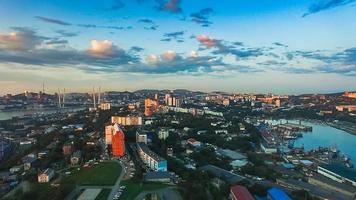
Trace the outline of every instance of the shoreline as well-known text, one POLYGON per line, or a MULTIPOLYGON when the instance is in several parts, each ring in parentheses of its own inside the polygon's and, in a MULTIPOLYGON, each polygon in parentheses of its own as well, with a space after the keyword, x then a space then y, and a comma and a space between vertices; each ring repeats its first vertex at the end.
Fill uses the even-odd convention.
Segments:
POLYGON ((332 127, 336 129, 344 131, 349 134, 354 135, 356 136, 356 124, 351 122, 344 121, 334 122, 325 121, 314 119, 299 118, 289 119, 280 119, 282 118, 276 119, 272 118, 272 120, 287 120, 285 121, 292 120, 298 120, 313 123, 325 125, 332 127), (339 124, 340 123, 342 124, 339 124), (352 127, 353 126, 355 127, 352 127))
POLYGON ((19 118, 23 117, 27 115, 31 116, 38 115, 44 115, 56 113, 71 112, 75 112, 86 109, 85 107, 76 108, 68 107, 69 108, 65 108, 57 109, 59 108, 40 109, 25 109, 6 111, 0 110, 0 114, 5 114, 3 118, 0 117, 0 121, 3 121, 10 120, 15 117, 19 117, 19 118), (8 115, 7 117, 5 116, 8 115))

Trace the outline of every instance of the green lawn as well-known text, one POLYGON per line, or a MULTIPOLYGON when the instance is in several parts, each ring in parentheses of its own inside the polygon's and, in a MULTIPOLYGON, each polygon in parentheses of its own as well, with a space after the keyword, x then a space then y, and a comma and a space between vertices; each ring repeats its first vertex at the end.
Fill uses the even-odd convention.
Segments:
POLYGON ((74 182, 78 185, 96 185, 109 186, 114 185, 117 179, 121 172, 121 167, 118 163, 114 162, 104 162, 87 169, 82 167, 80 171, 73 171, 71 175, 67 178, 65 178, 65 181, 74 182))
POLYGON ((127 180, 121 182, 121 185, 127 186, 123 193, 121 197, 120 195, 120 200, 131 200, 138 196, 141 192, 146 191, 151 191, 167 187, 167 185, 159 183, 143 183, 139 181, 133 179, 127 180))
MULTIPOLYGON (((71 191, 75 189, 76 185, 86 185, 105 186, 109 186, 114 185, 117 179, 121 172, 121 167, 118 163, 114 162, 104 162, 87 169, 81 168, 81 171, 72 170, 72 174, 67 177, 63 177, 61 181, 59 187, 53 187, 48 183, 35 183, 31 184, 31 191, 25 194, 21 193, 15 194, 14 199, 27 200, 60 200, 65 198, 71 191)), ((110 189, 105 189, 99 194, 98 199, 106 199, 110 192, 110 189)))
POLYGON ((107 198, 109 195, 111 191, 111 189, 102 189, 98 196, 97 196, 95 200, 107 200, 107 198))

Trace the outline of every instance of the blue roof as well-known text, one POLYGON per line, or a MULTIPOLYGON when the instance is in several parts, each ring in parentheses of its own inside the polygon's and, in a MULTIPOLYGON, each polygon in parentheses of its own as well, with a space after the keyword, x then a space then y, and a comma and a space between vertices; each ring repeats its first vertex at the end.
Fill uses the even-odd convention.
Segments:
POLYGON ((283 163, 282 166, 287 169, 293 169, 296 167, 291 163, 283 163))
POLYGON ((268 190, 268 196, 271 197, 272 200, 292 200, 284 191, 278 188, 275 188, 275 187, 268 190))

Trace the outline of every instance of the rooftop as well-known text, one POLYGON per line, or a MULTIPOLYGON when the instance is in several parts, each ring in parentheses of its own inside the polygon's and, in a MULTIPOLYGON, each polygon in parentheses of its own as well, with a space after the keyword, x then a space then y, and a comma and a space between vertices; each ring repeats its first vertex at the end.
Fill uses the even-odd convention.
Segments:
POLYGON ((230 189, 233 194, 236 198, 236 199, 241 200, 254 200, 254 199, 251 194, 244 186, 236 185, 234 186, 232 186, 231 189, 230 189))
POLYGON ((350 185, 345 184, 337 182, 338 181, 333 181, 333 180, 319 174, 315 173, 314 173, 312 177, 308 178, 310 179, 314 179, 318 181, 323 182, 325 184, 330 185, 337 188, 347 191, 351 193, 356 193, 356 188, 350 185))
POLYGON ((164 159, 151 150, 150 150, 148 146, 144 143, 139 142, 139 143, 136 144, 142 149, 143 153, 144 152, 152 158, 158 162, 160 161, 164 161, 166 159, 164 159))
POLYGON ((171 174, 169 172, 165 171, 166 172, 161 171, 157 172, 152 172, 150 171, 145 174, 145 179, 164 179, 171 178, 171 174))
POLYGON ((248 158, 244 155, 236 151, 233 151, 229 149, 219 149, 218 152, 219 153, 224 156, 229 157, 231 159, 236 160, 240 160, 248 158))
POLYGON ((321 167, 325 169, 334 173, 339 174, 339 175, 356 182, 356 170, 351 168, 348 168, 340 164, 334 163, 332 164, 320 164, 319 167, 321 167))
POLYGON ((52 172, 54 172, 54 170, 50 168, 45 169, 47 170, 41 172, 40 174, 47 174, 47 175, 52 172))
POLYGON ((71 157, 81 157, 81 151, 77 151, 73 153, 71 157))
POLYGON ((213 165, 206 165, 204 166, 199 168, 200 170, 207 171, 211 173, 216 177, 221 179, 229 183, 236 183, 246 178, 244 177, 226 170, 215 166, 213 165))
POLYGON ((278 188, 275 187, 268 190, 268 196, 272 197, 273 200, 292 200, 284 191, 278 188))

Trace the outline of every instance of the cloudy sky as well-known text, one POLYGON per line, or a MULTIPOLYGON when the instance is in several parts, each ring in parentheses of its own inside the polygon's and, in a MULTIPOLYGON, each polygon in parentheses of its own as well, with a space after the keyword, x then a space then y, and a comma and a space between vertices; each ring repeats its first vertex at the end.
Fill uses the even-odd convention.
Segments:
POLYGON ((92 86, 100 86, 106 90, 133 90, 146 88, 165 89, 181 88, 208 91, 220 90, 230 92, 318 93, 351 90, 356 90, 356 0, 188 0, 47 0, 0 0, 0 94, 19 92, 26 90, 39 91, 45 81, 46 90, 52 92, 64 87, 69 91, 89 91, 92 86))

